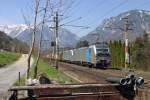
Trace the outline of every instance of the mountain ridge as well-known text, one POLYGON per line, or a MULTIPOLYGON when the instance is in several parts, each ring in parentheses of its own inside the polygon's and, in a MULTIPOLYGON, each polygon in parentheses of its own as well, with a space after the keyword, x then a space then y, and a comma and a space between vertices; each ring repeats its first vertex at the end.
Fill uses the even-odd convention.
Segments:
POLYGON ((150 33, 150 11, 145 10, 135 9, 136 10, 132 10, 119 14, 116 16, 105 19, 103 21, 97 28, 81 38, 80 40, 86 40, 91 44, 93 43, 106 41, 113 40, 123 40, 124 38, 124 36, 123 31, 122 31, 116 28, 124 28, 124 21, 122 20, 121 19, 127 16, 128 16, 128 19, 130 25, 131 25, 130 29, 131 28, 134 30, 129 30, 128 32, 129 36, 128 37, 129 41, 133 41, 138 37, 142 35, 145 30, 149 35, 150 33), (112 29, 108 28, 105 28, 109 26, 110 26, 112 27, 112 29))
POLYGON ((26 43, 20 41, 16 39, 14 39, 9 36, 5 33, 1 31, 0 32, 0 51, 2 49, 3 50, 17 52, 28 53, 29 48, 26 43))
MULTIPOLYGON (((0 30, 5 32, 8 35, 13 38, 18 38, 16 39, 23 41, 21 42, 26 42, 27 44, 31 44, 32 38, 33 28, 29 28, 29 27, 23 24, 19 24, 21 25, 0 25, 0 30)), ((74 46, 78 40, 80 38, 68 30, 63 28, 60 28, 59 31, 59 43, 61 47, 63 47, 74 46)), ((54 41, 54 35, 52 31, 48 29, 50 28, 48 26, 44 26, 43 34, 43 38, 42 41, 44 45, 43 48, 48 49, 46 48, 50 48, 50 42, 53 41, 54 41)), ((39 41, 39 37, 41 32, 41 30, 39 27, 38 30, 36 33, 36 41, 37 39, 36 43, 37 42, 39 41)))

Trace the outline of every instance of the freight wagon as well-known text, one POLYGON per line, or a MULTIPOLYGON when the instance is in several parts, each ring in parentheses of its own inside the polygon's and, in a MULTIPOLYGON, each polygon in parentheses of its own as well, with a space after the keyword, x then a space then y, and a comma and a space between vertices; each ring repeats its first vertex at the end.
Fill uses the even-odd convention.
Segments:
POLYGON ((68 62, 73 63, 84 65, 88 65, 89 67, 93 67, 106 68, 110 63, 110 53, 109 48, 106 44, 102 43, 100 44, 98 44, 92 45, 88 47, 84 47, 76 49, 69 50, 62 52, 62 56, 61 60, 68 62))

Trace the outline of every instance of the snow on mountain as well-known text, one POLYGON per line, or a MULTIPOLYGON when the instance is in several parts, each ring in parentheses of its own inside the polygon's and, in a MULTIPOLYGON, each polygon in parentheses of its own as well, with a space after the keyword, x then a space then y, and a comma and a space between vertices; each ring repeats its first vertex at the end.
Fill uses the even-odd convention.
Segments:
POLYGON ((0 25, 0 31, 6 32, 5 33, 13 38, 15 38, 22 32, 28 28, 29 27, 23 24, 19 24, 21 25, 0 25))
MULTIPOLYGON (((5 33, 13 38, 17 38, 17 39, 27 43, 28 44, 30 44, 32 39, 32 37, 33 29, 28 27, 29 26, 23 25, 25 24, 22 24, 18 25, 0 25, 0 31, 6 32, 5 33)), ((59 42, 60 46, 64 47, 73 46, 75 45, 79 38, 79 37, 72 33, 68 30, 63 28, 60 28, 59 31, 59 42)), ((48 26, 45 26, 43 32, 43 36, 42 40, 43 48, 49 48, 50 46, 50 42, 53 41, 54 41, 54 35, 52 31, 50 31, 48 26)), ((36 31, 36 42, 40 41, 39 40, 40 32, 41 34, 41 29, 38 29, 37 33, 36 31)))
POLYGON ((130 25, 130 29, 131 28, 134 30, 130 30, 128 31, 129 35, 128 37, 130 41, 133 41, 134 39, 142 34, 143 34, 144 30, 145 31, 149 34, 150 37, 150 11, 142 10, 141 10, 135 9, 137 10, 132 10, 122 13, 117 16, 106 19, 94 30, 85 36, 80 39, 89 41, 89 43, 102 42, 102 41, 117 40, 119 39, 123 40, 123 31, 119 30, 119 28, 124 28, 124 22, 122 18, 129 16, 128 17, 128 21, 130 25), (108 26, 112 27, 112 29, 107 27, 110 27, 108 26))

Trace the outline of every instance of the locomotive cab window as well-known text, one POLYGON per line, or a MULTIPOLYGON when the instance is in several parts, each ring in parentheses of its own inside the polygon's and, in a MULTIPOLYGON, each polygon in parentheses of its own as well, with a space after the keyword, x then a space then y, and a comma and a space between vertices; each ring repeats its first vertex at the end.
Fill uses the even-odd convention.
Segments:
POLYGON ((97 53, 107 53, 108 51, 108 49, 97 49, 97 53))

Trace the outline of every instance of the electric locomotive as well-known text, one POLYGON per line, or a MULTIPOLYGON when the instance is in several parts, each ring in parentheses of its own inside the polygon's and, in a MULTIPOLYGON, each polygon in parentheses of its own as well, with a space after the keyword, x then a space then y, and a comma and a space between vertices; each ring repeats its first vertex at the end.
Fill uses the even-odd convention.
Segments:
POLYGON ((98 44, 91 45, 88 47, 84 47, 70 50, 64 51, 62 55, 62 60, 65 61, 78 64, 84 65, 88 65, 89 67, 93 67, 106 68, 110 63, 110 51, 108 45, 104 43, 100 43, 98 44))

